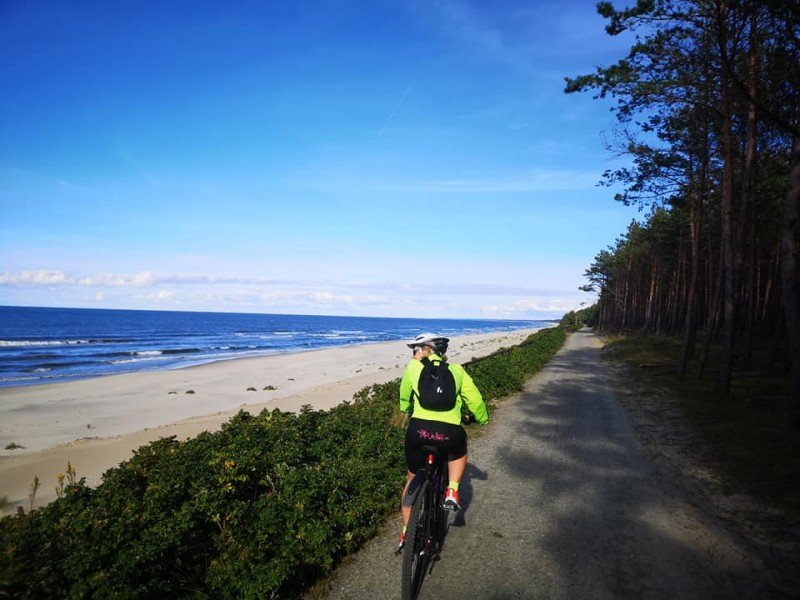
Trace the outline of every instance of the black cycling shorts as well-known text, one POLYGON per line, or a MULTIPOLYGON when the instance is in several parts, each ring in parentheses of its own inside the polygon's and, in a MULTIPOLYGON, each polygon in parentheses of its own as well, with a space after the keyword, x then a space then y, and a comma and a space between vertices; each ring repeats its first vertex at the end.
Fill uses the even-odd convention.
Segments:
POLYGON ((407 468, 411 473, 415 473, 426 464, 427 454, 419 449, 421 446, 428 445, 435 446, 447 453, 448 460, 453 460, 463 457, 467 452, 467 439, 466 432, 462 426, 448 423, 411 418, 407 430, 405 440, 405 449, 407 468))

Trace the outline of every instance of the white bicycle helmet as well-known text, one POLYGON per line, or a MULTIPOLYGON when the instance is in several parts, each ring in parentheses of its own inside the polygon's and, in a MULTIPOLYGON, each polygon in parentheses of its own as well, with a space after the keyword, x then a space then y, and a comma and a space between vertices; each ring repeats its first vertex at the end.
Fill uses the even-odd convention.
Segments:
POLYGON ((431 333, 422 333, 415 337, 413 341, 407 344, 411 349, 417 346, 427 346, 434 350, 438 354, 443 354, 447 351, 449 342, 449 338, 448 338, 431 333))

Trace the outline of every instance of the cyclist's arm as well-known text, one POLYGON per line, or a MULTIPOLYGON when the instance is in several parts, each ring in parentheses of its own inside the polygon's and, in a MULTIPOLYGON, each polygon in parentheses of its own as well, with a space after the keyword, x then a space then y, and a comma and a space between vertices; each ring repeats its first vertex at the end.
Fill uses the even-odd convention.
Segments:
POLYGON ((489 420, 488 412, 484 401, 480 392, 472 379, 466 371, 463 371, 461 387, 461 397, 474 416, 477 423, 481 425, 487 424, 489 420))
POLYGON ((413 410, 412 398, 413 390, 412 379, 410 375, 410 369, 406 368, 401 381, 399 397, 399 403, 400 411, 410 414, 413 410))

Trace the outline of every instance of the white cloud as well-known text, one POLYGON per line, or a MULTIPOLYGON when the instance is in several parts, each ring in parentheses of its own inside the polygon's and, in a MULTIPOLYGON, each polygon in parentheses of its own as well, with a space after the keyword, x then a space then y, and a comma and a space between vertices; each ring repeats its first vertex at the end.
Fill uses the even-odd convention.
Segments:
POLYGON ((22 270, 17 273, 5 272, 0 275, 0 285, 64 285, 88 287, 147 287, 163 284, 243 284, 251 285, 287 283, 279 280, 257 277, 238 277, 218 275, 196 274, 157 274, 150 271, 144 271, 132 274, 103 272, 93 276, 72 276, 62 271, 39 269, 41 270, 22 270))
POLYGON ((506 193, 537 192, 580 190, 590 190, 596 187, 598 179, 597 170, 588 171, 555 169, 537 169, 527 173, 522 173, 515 177, 474 179, 470 178, 459 178, 435 180, 381 181, 368 181, 347 179, 327 181, 319 180, 308 182, 314 187, 326 190, 343 188, 371 190, 375 192, 395 192, 451 194, 506 193))
POLYGON ((581 308, 581 303, 587 303, 586 295, 581 296, 577 295, 551 298, 531 298, 523 300, 519 300, 499 305, 488 305, 480 308, 484 315, 491 317, 507 317, 512 318, 517 317, 524 318, 530 315, 544 313, 558 315, 581 308))
POLYGON ((475 13, 468 4, 451 0, 444 0, 433 5, 438 8, 446 31, 455 37, 466 41, 469 48, 475 48, 495 60, 526 72, 532 71, 530 58, 523 49, 510 43, 503 34, 501 30, 490 26, 481 15, 475 13))
POLYGON ((261 277, 244 277, 207 274, 160 274, 148 271, 132 274, 103 272, 93 276, 72 276, 57 270, 24 270, 17 273, 0 273, 0 285, 15 286, 75 286, 95 288, 154 287, 163 285, 212 286, 239 285, 270 287, 275 291, 262 293, 260 298, 254 296, 253 301, 271 302, 302 296, 314 301, 325 302, 354 300, 356 294, 360 297, 368 297, 375 302, 399 295, 415 295, 423 297, 440 295, 493 296, 500 294, 514 296, 546 296, 561 295, 564 291, 516 285, 450 282, 439 282, 435 284, 386 281, 326 281, 273 279, 261 277))
POLYGON ((27 270, 21 270, 18 274, 4 273, 0 275, 0 284, 12 285, 16 284, 21 285, 57 285, 74 283, 66 274, 61 271, 56 271, 40 269, 35 271, 27 270))
POLYGON ((136 287, 151 286, 155 284, 157 280, 153 273, 148 271, 146 271, 136 274, 123 274, 101 273, 95 277, 85 277, 78 280, 78 285, 86 287, 123 287, 132 286, 136 287))
MULTIPOLYGON (((441 316, 464 317, 480 315, 490 318, 537 318, 557 316, 577 307, 588 298, 576 291, 511 284, 473 283, 459 281, 417 284, 400 281, 342 281, 284 280, 256 277, 195 274, 160 274, 147 270, 132 274, 105 272, 90 276, 75 276, 63 271, 40 269, 0 274, 5 303, 39 305, 44 293, 51 297, 55 289, 64 305, 102 302, 107 306, 119 308, 169 307, 187 310, 220 310, 282 312, 305 314, 345 314, 369 316, 441 316)), ((543 281, 551 281, 550 277, 539 277, 543 281)))
POLYGON ((496 180, 446 180, 412 183, 405 186, 397 186, 396 190, 405 191, 414 191, 430 193, 501 193, 572 190, 588 189, 595 187, 598 177, 596 172, 553 170, 555 171, 539 171, 529 176, 516 179, 496 180))

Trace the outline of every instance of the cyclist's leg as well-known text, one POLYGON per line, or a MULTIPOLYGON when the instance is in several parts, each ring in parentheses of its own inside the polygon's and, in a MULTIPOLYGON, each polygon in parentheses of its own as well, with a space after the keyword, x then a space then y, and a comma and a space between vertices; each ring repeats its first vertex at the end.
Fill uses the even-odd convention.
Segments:
POLYGON ((410 483, 418 469, 424 464, 424 458, 417 448, 426 441, 418 436, 417 429, 419 424, 418 421, 412 418, 409 423, 406 433, 405 442, 405 454, 407 470, 407 480, 401 496, 401 511, 403 523, 403 533, 401 537, 405 535, 405 529, 408 524, 410 516, 411 508, 402 506, 402 499, 404 498, 410 483))
POLYGON ((465 472, 467 464, 467 439, 465 430, 460 426, 452 426, 452 432, 448 441, 448 460, 449 482, 457 484, 451 487, 457 488, 465 472))
POLYGON ((407 491, 410 483, 414 476, 414 475, 411 471, 407 471, 407 481, 404 487, 403 492, 401 496, 401 510, 404 529, 407 525, 410 517, 411 507, 409 506, 407 507, 403 505, 402 500, 404 498, 407 491))
POLYGON ((449 481, 459 484, 465 472, 467 464, 467 454, 465 454, 461 457, 453 460, 448 460, 449 481))
POLYGON ((466 469, 467 463, 467 445, 466 432, 459 426, 452 430, 452 437, 448 442, 448 481, 444 504, 445 508, 458 510, 460 509, 459 490, 459 485, 466 469))

